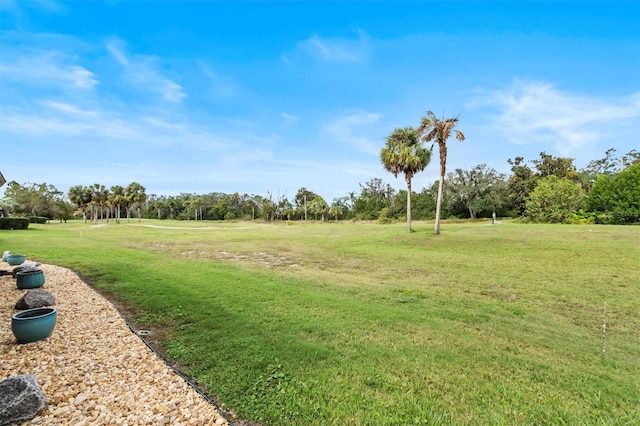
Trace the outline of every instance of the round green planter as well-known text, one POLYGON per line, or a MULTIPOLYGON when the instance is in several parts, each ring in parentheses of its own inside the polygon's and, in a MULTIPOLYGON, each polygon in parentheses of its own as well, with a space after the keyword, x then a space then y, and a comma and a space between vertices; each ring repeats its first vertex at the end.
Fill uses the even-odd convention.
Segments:
POLYGON ((25 262, 26 258, 26 255, 14 254, 9 254, 6 258, 7 261, 9 265, 16 266, 14 265, 19 265, 25 262))
POLYGON ((16 283, 18 289, 30 289, 42 287, 45 282, 44 272, 41 270, 33 270, 31 271, 21 271, 16 273, 17 279, 16 283))
POLYGON ((50 337, 57 322, 57 312, 55 308, 45 307, 30 309, 12 315, 11 329, 19 344, 20 343, 29 343, 39 341, 50 337))

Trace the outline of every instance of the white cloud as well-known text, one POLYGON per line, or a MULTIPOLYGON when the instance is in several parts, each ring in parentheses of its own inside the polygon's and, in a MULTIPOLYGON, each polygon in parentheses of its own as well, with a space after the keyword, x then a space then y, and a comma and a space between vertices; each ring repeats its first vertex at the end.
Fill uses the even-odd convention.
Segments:
POLYGON ((67 9, 61 2, 52 0, 34 0, 33 3, 40 7, 40 8, 46 12, 53 13, 66 13, 67 9))
POLYGON ((358 110, 352 110, 345 115, 337 118, 324 127, 324 131, 332 138, 341 143, 354 147, 358 150, 370 154, 377 154, 380 148, 380 144, 373 141, 367 136, 371 131, 370 126, 378 122, 382 115, 378 113, 374 113, 358 110))
MULTIPOLYGON (((6 0, 0 0, 0 11, 8 14, 10 18, 21 20, 21 19, 29 14, 24 12, 33 9, 42 12, 56 14, 64 14, 68 13, 68 9, 62 2, 50 0, 32 0, 28 2, 24 1, 6 0)), ((6 25, 7 28, 10 25, 6 25)))
POLYGON ((282 112, 280 115, 283 119, 282 121, 282 125, 286 127, 294 125, 299 119, 299 117, 295 115, 287 113, 282 112))
POLYGON ((76 123, 66 121, 55 118, 48 118, 35 115, 22 114, 18 113, 10 114, 4 113, 3 115, 1 131, 13 134, 24 135, 32 137, 43 136, 48 136, 55 135, 56 137, 63 136, 80 136, 85 129, 76 125, 76 123))
POLYGON ((220 76, 213 68, 203 61, 197 61, 200 69, 207 78, 209 85, 208 89, 211 94, 217 97, 227 97, 236 96, 238 89, 236 88, 237 84, 227 78, 220 76))
POLYGON ((127 54, 124 42, 119 39, 112 39, 107 42, 106 48, 117 63, 121 65, 124 71, 124 76, 126 80, 137 88, 145 89, 157 93, 164 99, 171 102, 179 103, 186 96, 181 85, 161 75, 156 69, 158 60, 156 57, 140 55, 131 55, 127 54))
POLYGON ((5 78, 9 80, 21 83, 27 83, 31 85, 51 87, 52 86, 64 90, 68 90, 85 89, 89 90, 99 83, 95 77, 94 73, 81 66, 69 64, 74 60, 58 52, 46 52, 34 51, 29 55, 25 53, 12 62, 5 60, 4 64, 0 65, 0 74, 5 78))
POLYGON ((97 117, 97 112, 77 107, 71 104, 51 100, 47 100, 42 102, 42 104, 52 109, 73 115, 85 117, 97 117))
POLYGON ((73 66, 69 68, 70 73, 69 75, 73 83, 78 87, 90 89, 99 82, 93 78, 94 74, 86 69, 82 67, 77 66, 73 66))
POLYGON ((108 51, 117 62, 124 67, 129 66, 129 62, 127 58, 124 53, 119 48, 124 48, 123 43, 119 40, 115 39, 117 40, 113 40, 107 44, 106 48, 108 51), (115 46, 118 45, 118 47, 115 46))
POLYGON ((158 89, 164 99, 174 102, 180 102, 186 96, 183 91, 181 86, 174 82, 170 80, 166 79, 162 79, 159 81, 159 85, 158 89))
POLYGON ((603 138, 611 137, 612 133, 621 127, 637 124, 640 117, 640 92, 624 98, 608 99, 563 92, 547 82, 519 82, 507 89, 494 92, 488 95, 477 98, 470 103, 468 107, 489 106, 495 108, 496 112, 490 116, 490 124, 510 142, 514 144, 552 144, 563 155, 571 155, 603 138))
POLYGON ((259 147, 251 148, 240 150, 234 150, 227 155, 224 160, 225 163, 229 163, 237 166, 241 165, 248 166, 249 171, 251 171, 251 166, 257 163, 267 163, 273 160, 273 153, 269 150, 263 149, 259 147))
MULTIPOLYGON (((296 50, 315 58, 334 63, 354 63, 361 62, 366 59, 369 51, 370 44, 366 35, 363 31, 358 31, 358 39, 330 38, 321 38, 318 34, 314 34, 309 38, 298 43, 296 50)), ((283 54, 281 57, 285 63, 289 63, 290 60, 288 56, 283 54)))
POLYGON ((36 108, 37 103, 26 111, 5 111, 0 129, 3 133, 26 136, 34 139, 34 142, 43 138, 50 141, 66 141, 70 142, 89 139, 109 143, 128 143, 132 145, 169 145, 177 140, 181 140, 184 135, 192 140, 194 144, 202 144, 202 133, 192 126, 186 129, 180 124, 165 123, 160 119, 141 117, 132 114, 125 116, 115 112, 91 110, 78 105, 51 100, 45 100, 37 102, 45 108, 36 108))
POLYGON ((0 130, 7 133, 35 138, 34 143, 44 141, 38 138, 51 141, 67 141, 91 138, 95 140, 143 141, 153 138, 148 129, 133 120, 129 121, 118 117, 95 113, 82 115, 74 113, 79 108, 71 105, 49 103, 46 110, 33 111, 28 113, 10 112, 3 114, 3 121, 0 130))
POLYGON ((162 119, 156 117, 148 116, 144 117, 144 121, 155 127, 168 130, 168 131, 179 132, 184 132, 187 130, 185 125, 182 123, 172 123, 162 119))

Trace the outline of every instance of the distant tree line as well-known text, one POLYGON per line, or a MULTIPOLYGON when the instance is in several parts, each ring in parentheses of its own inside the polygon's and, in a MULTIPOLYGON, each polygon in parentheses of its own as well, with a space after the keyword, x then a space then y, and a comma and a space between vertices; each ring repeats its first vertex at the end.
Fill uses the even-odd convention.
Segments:
POLYGON ((507 176, 481 164, 469 170, 457 169, 446 177, 444 202, 448 217, 467 218, 491 217, 494 211, 499 217, 513 217, 533 222, 548 223, 640 224, 640 153, 634 150, 621 157, 615 157, 616 149, 609 149, 603 159, 591 161, 584 169, 577 170, 571 158, 557 157, 541 152, 539 158, 527 162, 521 157, 508 160, 512 173, 507 176))
MULTIPOLYGON (((66 194, 51 185, 9 182, 5 190, 5 197, 0 200, 0 208, 14 217, 42 217, 52 220, 80 219, 85 221, 104 222, 146 218, 188 220, 338 221, 343 220, 376 220, 384 223, 405 219, 410 198, 411 217, 416 220, 435 219, 440 180, 417 192, 398 191, 378 177, 359 184, 359 189, 329 202, 313 191, 303 187, 290 199, 283 195, 230 194, 215 192, 207 194, 182 194, 174 196, 148 194, 141 184, 133 182, 125 186, 116 185, 108 188, 100 184, 72 186, 66 194)), ((512 169, 509 175, 502 174, 484 164, 480 164, 468 170, 456 169, 446 174, 443 184, 442 218, 491 218, 494 212, 500 217, 512 217, 534 222, 565 223, 640 224, 640 153, 634 150, 618 158, 615 149, 609 149, 602 159, 592 161, 583 169, 577 171, 571 158, 556 157, 542 152, 539 158, 528 161, 521 157, 507 160, 512 169)), ((412 141, 415 135, 409 131, 394 136, 412 141)), ((420 150, 415 152, 423 158, 426 154, 420 150)))
MULTIPOLYGON (((497 215, 523 218, 532 222, 626 224, 640 223, 640 180, 637 172, 640 167, 640 153, 634 150, 621 157, 616 157, 614 148, 607 150, 604 158, 590 162, 585 169, 577 171, 571 158, 555 157, 541 151, 539 159, 531 160, 533 168, 526 164, 523 157, 508 160, 512 173, 508 178, 482 163, 470 170, 457 169, 452 173, 446 174, 447 152, 447 141, 453 134, 458 141, 465 141, 464 133, 456 129, 459 117, 439 118, 431 111, 427 111, 417 130, 410 126, 395 129, 385 140, 385 145, 380 152, 380 160, 384 168, 395 176, 403 173, 407 186, 405 210, 408 229, 411 233, 412 207, 412 178, 429 164, 435 146, 438 146, 440 175, 437 185, 434 235, 438 235, 441 215, 474 218, 490 215, 494 220, 497 215), (428 149, 422 144, 428 144, 432 146, 428 149)), ((382 210, 379 219, 387 221, 394 217, 394 211, 382 210)), ((427 194, 432 195, 436 192, 433 186, 427 194)))

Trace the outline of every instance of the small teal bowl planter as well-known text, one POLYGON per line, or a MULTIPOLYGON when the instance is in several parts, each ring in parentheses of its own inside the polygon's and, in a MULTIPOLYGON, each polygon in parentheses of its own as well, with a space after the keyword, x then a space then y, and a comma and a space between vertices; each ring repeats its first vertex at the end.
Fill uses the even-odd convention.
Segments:
POLYGON ((26 258, 26 255, 13 254, 9 254, 6 258, 7 261, 9 265, 16 266, 14 265, 19 265, 25 262, 26 258))
POLYGON ((30 309, 17 313, 12 316, 11 328, 14 335, 19 343, 30 343, 39 341, 50 337, 57 322, 57 313, 56 308, 44 307, 38 308, 30 309))
POLYGON ((29 289, 38 288, 44 285, 45 279, 44 272, 41 270, 36 270, 32 271, 21 271, 16 273, 17 279, 16 283, 18 289, 29 289))

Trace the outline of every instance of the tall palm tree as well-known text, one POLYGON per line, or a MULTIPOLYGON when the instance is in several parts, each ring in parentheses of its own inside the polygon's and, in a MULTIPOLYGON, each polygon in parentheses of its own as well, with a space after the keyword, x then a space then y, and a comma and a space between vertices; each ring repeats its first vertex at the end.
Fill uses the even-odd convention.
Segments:
POLYGON ((202 211, 203 201, 201 197, 199 196, 193 196, 193 197, 189 199, 189 205, 194 211, 194 218, 197 222, 199 216, 200 216, 200 220, 202 220, 202 211))
POLYGON ((127 222, 131 221, 130 220, 130 214, 132 209, 136 207, 138 214, 138 222, 142 221, 141 220, 141 213, 142 205, 146 202, 147 198, 145 191, 146 189, 140 184, 136 182, 131 182, 124 190, 125 205, 127 213, 127 222))
POLYGON ((80 210, 83 216, 83 222, 87 223, 86 222, 86 209, 87 205, 91 202, 91 191, 88 187, 84 187, 80 185, 77 185, 70 188, 68 193, 68 197, 71 202, 80 210))
POLYGON ((175 197, 171 196, 167 198, 166 202, 166 206, 169 210, 170 215, 170 219, 173 220, 174 219, 174 215, 177 209, 178 205, 178 204, 175 197))
POLYGON ((194 195, 189 195, 188 198, 184 198, 182 202, 182 207, 186 208, 187 210, 187 215, 186 213, 187 221, 191 220, 190 219, 190 209, 192 205, 191 197, 194 195))
POLYGON ((103 218, 103 212, 105 203, 107 202, 108 192, 105 186, 97 183, 96 183, 88 188, 91 190, 91 197, 92 199, 90 204, 93 206, 94 210, 93 215, 93 219, 94 223, 97 222, 98 216, 98 212, 100 217, 101 222, 103 218))
POLYGON ((409 232, 411 232, 411 182, 414 175, 418 172, 423 170, 429 164, 431 157, 431 152, 423 147, 419 140, 417 131, 413 127, 408 126, 403 128, 396 128, 386 139, 385 146, 380 153, 380 159, 385 169, 393 174, 396 178, 399 173, 404 173, 406 184, 407 182, 407 227, 409 232))
POLYGON ((456 138, 460 141, 464 141, 465 137, 463 133, 454 129, 459 120, 459 116, 445 119, 438 119, 432 111, 427 111, 426 116, 422 118, 421 123, 417 131, 420 137, 423 142, 432 142, 431 151, 437 142, 439 148, 440 162, 440 177, 437 197, 435 226, 434 235, 440 235, 440 220, 443 195, 443 184, 446 172, 447 150, 446 142, 451 135, 451 131, 455 131, 456 138))
POLYGON ((121 208, 123 204, 126 204, 126 198, 124 192, 125 188, 119 185, 115 185, 110 188, 110 192, 108 200, 110 205, 115 210, 114 218, 116 223, 120 224, 121 212, 121 208))

